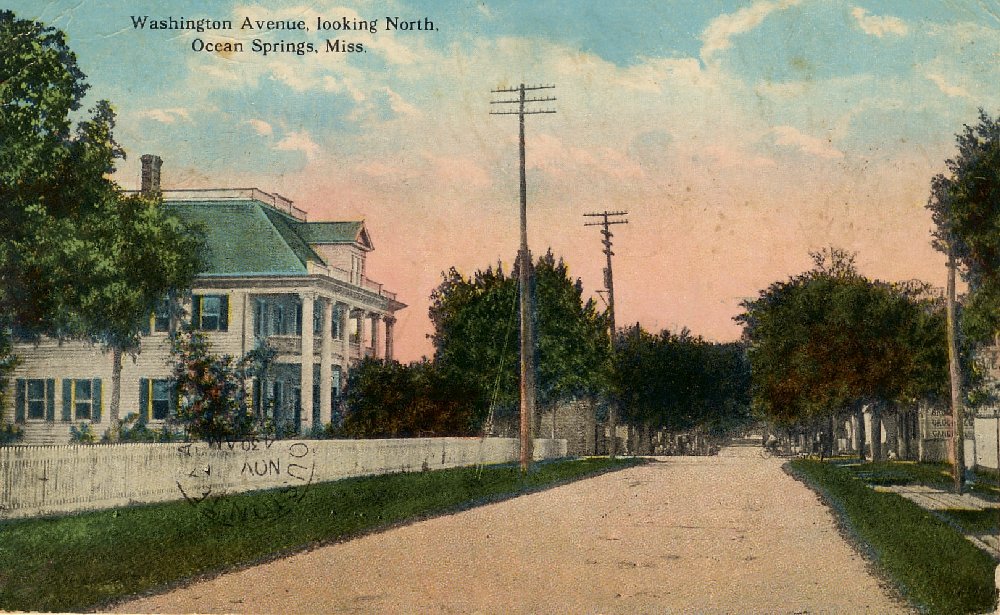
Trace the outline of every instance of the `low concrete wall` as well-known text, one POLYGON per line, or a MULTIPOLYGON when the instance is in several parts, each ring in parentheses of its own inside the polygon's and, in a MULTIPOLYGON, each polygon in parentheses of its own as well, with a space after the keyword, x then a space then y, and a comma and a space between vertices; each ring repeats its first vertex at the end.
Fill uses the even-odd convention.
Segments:
MULTIPOLYGON (((295 488, 349 477, 510 462, 518 459, 518 440, 505 438, 424 438, 384 440, 245 440, 211 445, 203 442, 183 444, 130 444, 75 446, 17 446, 0 448, 0 519, 27 517, 117 507, 132 504, 186 499, 195 502, 221 495, 278 487, 295 488)), ((534 446, 535 459, 566 457, 566 440, 538 439, 534 446)))

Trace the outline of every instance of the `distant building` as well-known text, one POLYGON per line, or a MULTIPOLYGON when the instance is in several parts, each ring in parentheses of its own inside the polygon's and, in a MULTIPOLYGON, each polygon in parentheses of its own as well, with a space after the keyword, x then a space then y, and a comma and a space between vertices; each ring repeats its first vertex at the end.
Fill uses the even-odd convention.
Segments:
MULTIPOLYGON (((163 191, 164 206, 181 219, 199 224, 206 230, 207 264, 181 302, 187 321, 206 333, 215 353, 240 356, 266 341, 278 354, 266 377, 252 382, 255 411, 303 434, 330 421, 352 364, 366 356, 392 358, 395 313, 406 306, 380 284, 366 277, 366 255, 375 248, 363 221, 306 222, 305 213, 280 196, 250 189, 163 191)), ((15 352, 22 361, 13 373, 10 399, 3 415, 21 425, 25 433, 24 444, 67 444, 71 426, 89 422, 98 437, 112 424, 108 415, 112 368, 112 355, 91 344, 44 339, 38 343, 15 343, 15 352)), ((152 426, 161 424, 174 411, 168 333, 176 325, 166 302, 152 315, 138 357, 124 359, 121 381, 120 419, 135 412, 152 426)), ((142 189, 159 190, 160 158, 143 155, 142 189)))

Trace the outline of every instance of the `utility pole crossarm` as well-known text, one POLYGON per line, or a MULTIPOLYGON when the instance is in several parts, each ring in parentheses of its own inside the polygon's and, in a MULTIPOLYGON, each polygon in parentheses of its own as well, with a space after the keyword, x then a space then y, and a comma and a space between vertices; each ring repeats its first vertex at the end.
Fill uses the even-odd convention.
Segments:
POLYGON ((537 114, 554 113, 557 111, 553 110, 532 110, 530 111, 527 110, 523 111, 491 111, 489 115, 522 115, 520 116, 537 114))
MULTIPOLYGON (((552 102, 558 100, 554 97, 547 97, 543 98, 525 98, 523 102, 552 102)), ((519 99, 514 99, 512 100, 499 100, 491 101, 491 104, 520 103, 522 101, 519 99)))

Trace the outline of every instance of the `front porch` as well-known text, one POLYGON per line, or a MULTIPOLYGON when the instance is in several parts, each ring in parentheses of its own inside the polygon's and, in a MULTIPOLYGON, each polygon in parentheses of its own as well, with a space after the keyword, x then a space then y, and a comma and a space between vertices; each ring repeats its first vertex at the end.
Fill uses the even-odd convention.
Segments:
POLYGON ((394 317, 384 309, 314 290, 303 292, 262 292, 258 290, 247 295, 249 310, 247 328, 251 332, 254 347, 266 345, 275 351, 274 363, 267 374, 254 382, 254 408, 259 418, 271 420, 280 431, 307 434, 330 423, 337 413, 350 368, 365 357, 392 359, 394 317))

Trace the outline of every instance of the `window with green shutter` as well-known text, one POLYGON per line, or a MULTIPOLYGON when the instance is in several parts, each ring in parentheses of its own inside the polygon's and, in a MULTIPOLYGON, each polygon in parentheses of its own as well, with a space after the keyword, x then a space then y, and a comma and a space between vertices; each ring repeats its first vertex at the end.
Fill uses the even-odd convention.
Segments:
POLYGON ((74 400, 75 418, 78 420, 88 420, 92 418, 93 412, 93 389, 92 380, 76 380, 74 383, 74 400))
POLYGON ((192 299, 192 322, 195 328, 204 331, 228 331, 229 311, 229 295, 194 295, 192 299))
POLYGON ((176 414, 177 404, 174 381, 167 379, 150 379, 142 378, 140 382, 140 417, 147 421, 160 421, 169 419, 176 414))
POLYGON ((100 379, 62 379, 62 421, 80 420, 100 421, 102 399, 100 379))
POLYGON ((151 415, 153 420, 165 420, 171 415, 171 393, 172 383, 167 380, 153 380, 151 394, 151 415))
POLYGON ((26 379, 26 393, 25 397, 26 417, 27 420, 45 420, 47 411, 48 402, 46 380, 42 379, 26 379))

